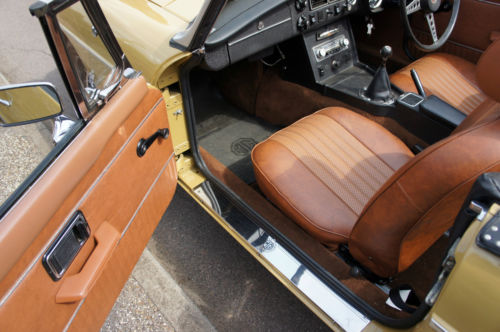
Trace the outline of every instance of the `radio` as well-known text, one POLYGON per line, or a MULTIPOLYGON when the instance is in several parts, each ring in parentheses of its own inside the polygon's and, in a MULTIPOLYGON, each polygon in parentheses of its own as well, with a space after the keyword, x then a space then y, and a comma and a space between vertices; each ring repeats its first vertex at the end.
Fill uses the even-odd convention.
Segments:
POLYGON ((315 57, 317 62, 319 62, 327 58, 332 55, 336 54, 348 49, 350 44, 349 39, 342 34, 322 44, 317 45, 312 48, 315 57))

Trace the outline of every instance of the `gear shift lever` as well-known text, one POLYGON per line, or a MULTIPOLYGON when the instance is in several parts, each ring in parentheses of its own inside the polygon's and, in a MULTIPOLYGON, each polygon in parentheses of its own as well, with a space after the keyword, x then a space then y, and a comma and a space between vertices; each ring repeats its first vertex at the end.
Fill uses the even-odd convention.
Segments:
POLYGON ((380 102, 388 102, 392 100, 391 85, 389 77, 387 71, 386 67, 386 63, 392 54, 392 48, 386 44, 380 51, 382 58, 382 63, 378 68, 371 82, 365 90, 363 95, 367 98, 373 101, 380 102))
POLYGON ((390 46, 386 45, 385 46, 384 45, 380 51, 380 53, 382 57, 382 66, 385 67, 386 65, 387 60, 392 56, 392 49, 390 46))

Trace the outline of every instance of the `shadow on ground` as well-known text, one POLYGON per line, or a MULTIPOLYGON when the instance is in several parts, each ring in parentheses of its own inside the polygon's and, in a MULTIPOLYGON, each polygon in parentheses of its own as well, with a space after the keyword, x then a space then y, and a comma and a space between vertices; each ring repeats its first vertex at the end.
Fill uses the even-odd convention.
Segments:
POLYGON ((151 251, 213 325, 218 331, 325 331, 330 330, 321 321, 266 270, 227 233, 199 206, 182 189, 178 188, 171 205, 163 217, 148 246, 151 251))

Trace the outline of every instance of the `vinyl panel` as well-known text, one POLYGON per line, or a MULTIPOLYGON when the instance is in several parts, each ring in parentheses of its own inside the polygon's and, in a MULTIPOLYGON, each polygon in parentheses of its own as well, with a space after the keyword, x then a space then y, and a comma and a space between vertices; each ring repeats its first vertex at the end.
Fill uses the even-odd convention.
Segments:
POLYGON ((85 331, 99 330, 106 318, 128 277, 141 255, 143 250, 153 233, 156 227, 158 222, 165 211, 165 205, 170 202, 175 192, 176 172, 175 161, 172 157, 166 169, 161 175, 156 186, 153 189, 125 235, 121 240, 110 262, 109 266, 104 272, 92 291, 83 303, 74 320, 69 326, 71 331, 85 331))
POLYGON ((159 100, 158 94, 152 90, 148 92, 147 85, 142 77, 128 82, 111 101, 79 134, 15 205, 3 218, 0 223, 0 294, 4 294, 16 281, 44 247, 49 239, 70 215, 71 211, 119 149, 134 129, 159 100), (13 259, 14 265, 10 264, 13 259))
MULTIPOLYGON (((111 136, 98 158, 22 257, 1 283, 2 299, 3 303, 0 308, 0 330, 62 330, 74 319, 74 325, 87 330, 99 328, 151 235, 172 197, 176 186, 176 173, 171 138, 164 140, 156 140, 142 159, 137 156, 136 149, 139 139, 149 137, 158 129, 168 127, 165 104, 158 90, 150 89, 141 102, 111 136), (79 273, 95 246, 93 234, 103 222, 109 222, 122 236, 102 274, 85 300, 67 304, 56 304, 55 297, 61 285, 67 277, 79 273), (82 210, 93 233, 61 280, 53 282, 41 264, 41 256, 70 215, 77 209, 82 210)), ((101 112, 125 112, 127 104, 111 109, 105 108, 101 112)))

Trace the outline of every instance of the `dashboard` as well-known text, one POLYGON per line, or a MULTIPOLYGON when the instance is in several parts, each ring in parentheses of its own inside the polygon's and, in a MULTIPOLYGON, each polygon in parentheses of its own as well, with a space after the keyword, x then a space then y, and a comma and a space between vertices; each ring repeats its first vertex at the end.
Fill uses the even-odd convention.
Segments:
MULTIPOLYGON (((361 10, 360 2, 364 0, 230 0, 223 9, 205 43, 205 52, 204 67, 211 70, 219 70, 225 67, 282 42, 295 36, 302 35, 307 49, 311 64, 314 68, 316 80, 319 80, 340 69, 347 63, 354 61, 355 49, 349 22, 346 17, 361 10)), ((378 1, 370 0, 370 4, 378 1)))

